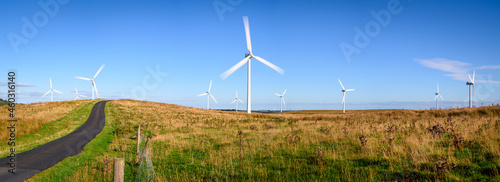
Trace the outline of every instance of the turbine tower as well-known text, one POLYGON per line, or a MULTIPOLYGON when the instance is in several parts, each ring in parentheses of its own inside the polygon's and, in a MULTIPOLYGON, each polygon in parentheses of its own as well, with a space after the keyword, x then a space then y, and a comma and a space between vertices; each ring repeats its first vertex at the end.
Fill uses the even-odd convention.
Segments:
POLYGON ((51 103, 53 100, 53 93, 54 91, 58 93, 62 94, 60 91, 53 89, 52 84, 51 78, 49 78, 50 84, 50 90, 41 97, 45 97, 48 93, 51 93, 51 103))
POLYGON ((83 95, 81 95, 79 94, 77 89, 75 88, 76 95, 77 95, 74 100, 79 100, 80 97, 87 97, 83 95))
POLYGON ((469 73, 468 75, 469 79, 470 80, 466 82, 466 85, 470 86, 469 87, 469 106, 471 109, 472 105, 472 98, 471 85, 474 91, 474 96, 475 94, 475 70, 474 70, 472 78, 471 78, 469 73))
POLYGON ((243 101, 238 98, 238 93, 236 90, 236 97, 234 101, 233 99, 233 103, 232 101, 231 104, 234 103, 236 103, 236 108, 235 110, 237 113, 238 109, 238 102, 245 103, 243 101))
POLYGON ((287 105, 285 103, 284 96, 285 92, 286 94, 287 89, 285 89, 285 90, 281 95, 276 93, 274 94, 277 95, 279 98, 280 96, 280 111, 282 114, 282 111, 283 105, 287 105))
POLYGON ((345 96, 347 91, 353 91, 356 89, 345 89, 341 81, 340 80, 339 78, 338 80, 342 88, 343 96, 342 105, 343 103, 343 113, 345 113, 345 96))
POLYGON ((253 55, 252 51, 250 35, 249 25, 247 16, 243 16, 246 38, 247 48, 249 52, 245 54, 245 58, 241 61, 219 76, 223 79, 227 78, 230 75, 235 71, 241 67, 246 63, 248 63, 247 71, 247 113, 251 113, 251 58, 254 58, 281 74, 284 74, 284 70, 269 62, 260 57, 253 55))
POLYGON ((103 63, 99 69, 92 79, 83 77, 76 76, 77 79, 87 80, 92 82, 92 99, 94 99, 94 90, 97 96, 98 98, 99 96, 99 94, 96 86, 95 79, 103 68, 104 68, 105 65, 103 63))
POLYGON ((436 97, 435 96, 436 104, 436 109, 440 109, 438 107, 438 102, 439 98, 437 97, 441 97, 442 101, 443 100, 445 99, 440 95, 439 89, 439 85, 437 83, 437 93, 435 93, 436 97))
POLYGON ((217 102, 216 100, 210 92, 212 83, 212 79, 210 82, 210 84, 208 90, 206 93, 200 94, 197 96, 202 96, 207 95, 207 111, 209 108, 209 97, 213 97, 212 98, 215 102, 216 104, 217 102))

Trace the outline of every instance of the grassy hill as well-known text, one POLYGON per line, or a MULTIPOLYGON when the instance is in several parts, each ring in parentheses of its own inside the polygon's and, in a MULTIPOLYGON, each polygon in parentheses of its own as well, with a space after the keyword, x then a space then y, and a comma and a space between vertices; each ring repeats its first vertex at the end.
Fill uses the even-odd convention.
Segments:
POLYGON ((135 172, 139 167, 137 162, 135 133, 139 125, 147 135, 151 137, 150 149, 155 170, 155 181, 335 181, 368 181, 409 180, 500 181, 500 106, 473 108, 421 111, 405 110, 358 111, 345 114, 323 111, 319 113, 309 111, 278 114, 267 114, 255 113, 250 115, 242 113, 206 110, 161 103, 127 100, 109 101, 106 107, 106 125, 104 131, 86 146, 82 154, 65 160, 54 167, 35 176, 31 181, 49 181, 53 180, 76 181, 112 181, 112 158, 119 157, 124 158, 126 163, 126 181, 134 180, 135 172))
MULTIPOLYGON (((96 101, 84 100, 78 101, 47 102, 43 103, 21 104, 16 105, 15 111, 17 120, 16 127, 16 149, 17 153, 26 151, 64 136, 75 130, 86 121, 92 108, 96 101)), ((0 157, 3 158, 9 154, 10 147, 8 146, 8 142, 10 133, 5 128, 5 132, 0 132, 0 157)), ((8 115, 8 106, 6 105, 0 107, 0 126, 8 126, 9 113, 8 115)))
POLYGON ((0 106, 3 106, 8 104, 9 102, 0 98, 0 106))

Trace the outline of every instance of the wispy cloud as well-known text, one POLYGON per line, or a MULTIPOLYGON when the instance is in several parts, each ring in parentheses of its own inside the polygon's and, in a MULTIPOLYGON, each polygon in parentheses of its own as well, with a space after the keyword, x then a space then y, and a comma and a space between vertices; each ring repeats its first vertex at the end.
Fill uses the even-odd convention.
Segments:
POLYGON ((487 66, 483 66, 476 68, 479 69, 500 69, 500 65, 485 65, 487 66))
POLYGON ((467 77, 468 68, 471 64, 459 61, 450 60, 442 58, 433 58, 431 59, 415 59, 416 61, 426 67, 443 71, 448 72, 447 76, 451 77, 456 80, 464 81, 468 81, 468 75, 467 77))
MULTIPOLYGON (((16 85, 15 83, 16 87, 35 87, 35 85, 28 84, 24 83, 16 83, 16 85)), ((0 86, 5 86, 8 84, 5 82, 0 82, 0 86)))
MULTIPOLYGON (((449 73, 444 76, 449 76, 456 80, 463 81, 469 81, 469 77, 468 75, 472 68, 469 63, 441 58, 434 58, 430 59, 415 59, 415 61, 426 67, 443 71, 449 73)), ((485 66, 481 66, 474 69, 500 69, 500 65, 487 65, 485 66)), ((475 82, 480 83, 500 83, 500 81, 490 80, 484 80, 476 79, 475 82)), ((482 75, 476 75, 476 78, 480 78, 482 75)))

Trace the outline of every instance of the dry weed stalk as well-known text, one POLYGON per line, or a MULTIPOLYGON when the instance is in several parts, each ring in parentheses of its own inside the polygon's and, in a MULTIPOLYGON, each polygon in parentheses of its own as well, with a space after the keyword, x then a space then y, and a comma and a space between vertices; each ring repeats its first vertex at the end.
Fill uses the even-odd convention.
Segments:
POLYGON ((438 124, 433 126, 427 129, 433 134, 433 138, 436 138, 436 136, 439 138, 441 138, 446 131, 445 130, 443 126, 441 126, 438 122, 438 124))
POLYGON ((363 135, 360 137, 359 138, 359 139, 361 143, 361 150, 362 150, 366 147, 367 141, 367 137, 363 135))
POLYGON ((265 126, 265 128, 269 130, 269 129, 273 129, 273 126, 269 124, 266 123, 264 126, 265 126))
POLYGON ((323 127, 321 127, 320 130, 321 132, 327 135, 328 135, 331 130, 331 128, 323 127))
POLYGON ((346 136, 350 134, 347 132, 347 129, 345 126, 343 128, 342 126, 343 134, 346 136))
POLYGON ((324 155, 324 154, 323 150, 319 149, 317 149, 317 154, 316 158, 318 162, 318 166, 320 174, 322 171, 323 166, 322 162, 322 159, 324 155))
POLYGON ((449 173, 449 169, 450 170, 456 166, 456 165, 457 164, 453 163, 450 165, 449 166, 448 159, 442 156, 441 156, 435 164, 435 166, 433 168, 434 172, 437 173, 440 178, 443 178, 445 174, 449 173))
POLYGON ((257 127, 255 125, 251 125, 250 128, 252 130, 257 130, 257 127))
POLYGON ((394 140, 394 136, 393 135, 395 131, 395 127, 393 124, 392 126, 388 126, 387 129, 387 133, 388 131, 389 135, 387 139, 388 139, 389 146, 392 146, 392 141, 394 140))
POLYGON ((240 144, 239 149, 239 171, 241 174, 241 170, 242 156, 242 151, 243 141, 243 137, 242 133, 243 133, 240 129, 238 132, 237 138, 238 136, 240 144))

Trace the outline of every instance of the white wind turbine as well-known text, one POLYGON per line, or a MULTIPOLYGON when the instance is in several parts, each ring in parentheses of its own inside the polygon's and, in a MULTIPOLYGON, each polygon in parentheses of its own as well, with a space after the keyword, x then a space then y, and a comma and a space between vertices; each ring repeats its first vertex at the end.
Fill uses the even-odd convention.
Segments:
POLYGON ((285 89, 285 90, 281 95, 276 93, 274 94, 277 95, 279 98, 280 96, 280 112, 282 112, 283 105, 287 106, 286 105, 284 98, 284 94, 286 93, 287 89, 285 89))
POLYGON ((74 100, 79 100, 80 97, 87 97, 84 95, 79 95, 78 91, 75 87, 76 96, 77 95, 74 100))
POLYGON ((99 69, 92 79, 83 77, 76 76, 76 78, 84 80, 92 81, 92 99, 94 99, 94 90, 97 96, 98 98, 99 96, 99 94, 96 86, 95 79, 100 72, 104 67, 105 65, 103 64, 99 69))
POLYGON ((206 93, 201 94, 197 95, 200 96, 207 95, 207 111, 209 108, 209 97, 213 97, 212 98, 215 102, 216 104, 217 102, 216 100, 210 92, 212 83, 212 79, 210 82, 210 84, 208 90, 206 93))
POLYGON ((469 73, 468 75, 469 79, 470 80, 466 82, 466 85, 470 86, 469 87, 469 107, 472 107, 472 96, 471 87, 472 85, 474 92, 474 96, 475 94, 475 70, 474 70, 472 78, 471 78, 469 73))
POLYGON ((48 93, 51 93, 51 103, 53 100, 53 93, 54 91, 61 94, 64 94, 62 93, 61 92, 54 89, 53 90, 51 78, 49 78, 50 84, 50 90, 41 97, 45 97, 48 93))
POLYGON ((340 80, 339 78, 338 80, 339 82, 342 87, 343 97, 342 103, 343 105, 343 113, 345 113, 345 95, 347 91, 353 91, 356 89, 345 89, 343 85, 340 80))
POLYGON ((238 111, 238 101, 242 103, 245 103, 243 101, 238 98, 238 93, 236 90, 236 96, 235 101, 234 99, 232 103, 231 101, 231 104, 234 103, 236 104, 236 110, 234 111, 238 111))
POLYGON ((243 16, 244 24, 245 28, 246 38, 247 48, 249 52, 245 54, 245 58, 222 74, 221 73, 221 78, 224 79, 226 78, 246 63, 248 63, 248 65, 247 70, 248 68, 247 77, 247 113, 251 113, 251 58, 254 58, 281 74, 284 74, 284 70, 269 62, 260 57, 253 55, 252 51, 250 35, 249 25, 247 16, 243 16))
POLYGON ((436 104, 436 109, 440 109, 438 107, 438 102, 439 98, 437 97, 441 97, 442 101, 443 100, 445 99, 440 95, 439 89, 439 85, 437 83, 437 93, 435 93, 436 97, 435 96, 436 104))

